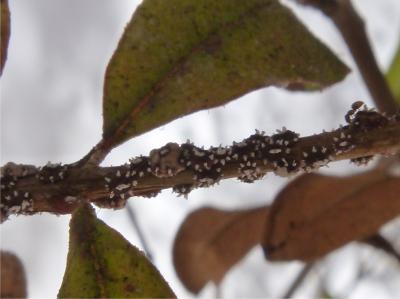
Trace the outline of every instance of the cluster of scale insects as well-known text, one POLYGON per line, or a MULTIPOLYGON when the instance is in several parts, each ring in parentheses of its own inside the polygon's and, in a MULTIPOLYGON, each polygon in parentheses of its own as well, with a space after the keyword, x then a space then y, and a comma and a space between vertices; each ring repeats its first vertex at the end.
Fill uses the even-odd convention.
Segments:
MULTIPOLYGON (((137 194, 134 189, 147 174, 162 178, 172 177, 183 171, 191 171, 193 175, 193 183, 174 185, 173 192, 186 197, 194 188, 211 186, 217 183, 223 178, 224 168, 230 164, 234 164, 238 172, 237 178, 242 182, 251 183, 265 176, 267 165, 279 176, 287 176, 295 173, 302 169, 306 171, 310 171, 329 162, 334 147, 329 148, 322 146, 313 145, 300 153, 293 151, 299 140, 299 134, 284 128, 273 135, 268 137, 264 132, 257 131, 252 135, 240 142, 235 142, 229 147, 212 147, 208 149, 197 147, 189 141, 181 145, 174 143, 169 143, 159 149, 153 150, 148 157, 140 157, 130 160, 129 164, 119 168, 112 176, 105 176, 105 187, 109 192, 109 199, 105 205, 118 208, 124 205, 127 198, 137 194)), ((336 145, 342 152, 349 149, 348 142, 341 141, 336 145)), ((155 196, 157 192, 144 195, 155 196)))
MULTIPOLYGON (((250 183, 262 178, 265 174, 267 169, 272 169, 274 173, 280 176, 290 176, 300 171, 311 172, 329 163, 333 158, 354 148, 353 132, 366 131, 387 125, 389 121, 387 117, 371 109, 367 109, 363 102, 355 102, 345 117, 347 124, 332 132, 329 142, 324 140, 323 145, 313 144, 308 145, 304 143, 299 145, 299 134, 283 128, 273 135, 269 136, 257 130, 254 134, 240 142, 234 142, 230 147, 212 147, 206 149, 195 146, 189 141, 181 145, 174 143, 169 143, 158 149, 151 151, 149 157, 140 157, 130 160, 130 163, 122 167, 118 168, 117 172, 105 177, 105 186, 109 193, 109 199, 106 204, 116 208, 124 206, 127 198, 135 195, 154 196, 160 191, 139 194, 134 190, 144 177, 150 175, 162 178, 172 177, 183 171, 193 172, 192 183, 181 184, 173 186, 173 192, 186 197, 194 188, 211 186, 219 182, 223 177, 225 167, 233 165, 237 168, 237 177, 240 181, 250 183)), ((351 160, 358 164, 366 164, 373 158, 369 156, 351 160)))
POLYGON ((17 189, 17 184, 19 179, 32 175, 32 168, 28 167, 21 167, 18 165, 13 163, 9 163, 2 167, 0 180, 1 196, 0 208, 2 221, 12 214, 28 214, 33 211, 33 200, 30 192, 23 192, 17 189))
MULTIPOLYGON (((154 197, 161 191, 152 189, 148 191, 137 188, 144 178, 150 176, 161 178, 167 178, 172 177, 184 171, 192 172, 192 182, 173 186, 173 192, 186 197, 194 188, 211 186, 219 182, 224 177, 224 169, 228 167, 237 169, 237 177, 241 182, 251 183, 263 177, 268 169, 280 176, 289 176, 301 171, 310 172, 330 162, 333 158, 354 148, 353 133, 364 132, 386 126, 391 119, 373 110, 369 109, 361 102, 355 102, 345 116, 347 124, 329 134, 329 140, 325 140, 320 144, 309 144, 299 139, 299 134, 283 128, 270 136, 257 130, 254 134, 240 142, 235 142, 230 146, 225 147, 221 146, 207 149, 197 147, 189 141, 181 145, 174 143, 169 143, 162 147, 151 151, 148 157, 142 156, 131 159, 129 162, 104 176, 104 186, 109 197, 95 203, 101 207, 122 208, 129 197, 136 196, 154 197)), ((15 188, 18 178, 33 174, 40 182, 48 184, 56 183, 64 179, 68 173, 68 168, 64 165, 50 163, 35 171, 23 171, 17 175, 11 172, 2 174, 1 183, 1 211, 3 215, 28 213, 33 210, 33 204, 30 192, 20 192, 15 188)), ((368 156, 350 160, 357 164, 367 164, 373 157, 368 156)))
POLYGON ((44 184, 56 183, 62 180, 64 180, 67 174, 68 167, 65 165, 48 163, 44 166, 39 168, 31 165, 19 165, 11 162, 3 166, 0 180, 1 190, 1 201, 0 205, 1 217, 2 220, 7 219, 8 216, 12 214, 30 214, 34 212, 34 201, 31 192, 18 190, 18 181, 28 177, 34 177, 44 184))
MULTIPOLYGON (((105 187, 109 192, 109 198, 100 201, 96 201, 96 205, 103 207, 109 207, 117 209, 125 206, 126 201, 129 197, 140 194, 134 193, 135 188, 145 176, 149 175, 152 171, 148 157, 142 156, 130 159, 129 163, 119 167, 117 171, 104 177, 105 183, 105 187)), ((139 195, 146 197, 155 197, 160 191, 160 190, 143 193, 139 195)))
POLYGON ((22 192, 16 189, 16 186, 19 178, 14 176, 6 175, 1 175, 1 204, 0 202, 1 220, 6 219, 9 215, 14 214, 28 214, 33 211, 33 200, 30 192, 22 192))
MULTIPOLYGON (((375 129, 384 127, 389 124, 391 120, 397 121, 400 116, 400 113, 396 113, 391 117, 387 117, 383 114, 379 113, 372 108, 368 109, 366 105, 362 101, 358 101, 353 103, 350 109, 345 116, 345 119, 348 125, 345 127, 362 132, 366 132, 375 129)), ((368 164, 373 158, 373 155, 366 156, 352 159, 350 161, 355 164, 359 166, 363 166, 368 164)))

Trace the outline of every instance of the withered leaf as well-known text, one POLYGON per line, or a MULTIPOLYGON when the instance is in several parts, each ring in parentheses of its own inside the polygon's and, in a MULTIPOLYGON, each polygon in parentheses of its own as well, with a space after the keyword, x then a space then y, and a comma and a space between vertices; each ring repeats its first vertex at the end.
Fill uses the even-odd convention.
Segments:
POLYGON ((7 57, 8 45, 10 34, 10 13, 9 9, 8 0, 0 0, 1 8, 1 28, 0 32, 1 36, 0 44, 1 42, 0 51, 0 75, 2 74, 3 70, 7 57))
POLYGON ((266 220, 269 214, 269 207, 262 207, 253 209, 237 211, 224 211, 211 208, 202 208, 193 212, 187 217, 177 233, 174 245, 173 252, 174 266, 179 277, 188 290, 195 293, 199 292, 207 282, 212 281, 218 284, 233 265, 242 259, 253 247, 260 243, 266 220))
POLYGON ((19 258, 12 253, 4 251, 0 251, 0 264, 1 272, 0 276, 1 280, 0 285, 0 298, 27 298, 27 286, 25 273, 23 265, 19 258))
POLYGON ((364 173, 347 177, 336 177, 317 174, 304 174, 290 183, 279 193, 271 208, 268 226, 264 237, 263 246, 266 257, 271 260, 312 260, 320 257, 351 241, 362 239, 375 233, 384 224, 400 214, 400 178, 391 176, 380 170, 375 170, 364 173))

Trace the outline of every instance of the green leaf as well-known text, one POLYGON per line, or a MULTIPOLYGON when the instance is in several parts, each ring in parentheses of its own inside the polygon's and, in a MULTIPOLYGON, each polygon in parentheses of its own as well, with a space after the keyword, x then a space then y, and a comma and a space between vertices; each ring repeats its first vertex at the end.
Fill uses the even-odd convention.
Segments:
POLYGON ((396 53, 391 65, 386 75, 386 78, 388 82, 390 88, 398 103, 399 105, 400 103, 400 43, 396 53))
POLYGON ((92 207, 85 203, 75 211, 70 222, 70 243, 66 269, 61 287, 57 298, 155 298, 176 297, 157 269, 151 264, 140 250, 133 246, 116 231, 97 218, 92 207))
POLYGON ((103 138, 107 144, 114 146, 130 138, 166 123, 181 116, 200 110, 222 105, 253 90, 272 85, 293 89, 301 89, 308 90, 321 89, 343 79, 348 72, 348 68, 320 42, 312 36, 287 8, 279 4, 278 0, 168 0, 144 0, 137 9, 128 25, 106 70, 104 90, 103 113, 104 117, 103 130, 103 138))
POLYGON ((8 0, 0 0, 1 8, 1 34, 0 61, 0 75, 2 74, 3 70, 7 57, 8 44, 10 35, 10 13, 9 11, 8 0))

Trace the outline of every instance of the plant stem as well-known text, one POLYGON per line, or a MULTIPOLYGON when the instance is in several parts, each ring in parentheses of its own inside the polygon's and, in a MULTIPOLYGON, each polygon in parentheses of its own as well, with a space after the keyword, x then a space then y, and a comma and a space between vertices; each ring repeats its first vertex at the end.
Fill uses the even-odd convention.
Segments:
POLYGON ((396 102, 394 97, 390 90, 386 81, 378 66, 371 48, 365 29, 364 23, 353 7, 350 0, 297 0, 300 4, 310 5, 319 9, 332 20, 340 32, 350 51, 356 63, 367 88, 379 111, 391 114, 395 113, 399 107, 396 102))
POLYGON ((292 298, 295 293, 302 284, 306 278, 310 271, 311 271, 315 264, 315 262, 311 262, 306 264, 295 279, 286 292, 286 293, 281 297, 286 299, 288 298, 292 298))
MULTIPOLYGON (((124 184, 127 165, 108 167, 95 167, 83 169, 73 164, 67 171, 65 179, 50 183, 45 183, 39 180, 34 174, 19 178, 14 184, 13 191, 8 195, 3 189, 1 195, 1 217, 3 222, 10 214, 34 214, 42 212, 50 212, 56 214, 64 214, 71 213, 79 202, 78 198, 85 198, 90 201, 99 204, 106 204, 110 202, 110 190, 105 187, 106 182, 105 178, 112 178, 118 184, 124 184), (17 201, 18 197, 14 197, 14 191, 21 196, 25 194, 31 195, 32 209, 25 211, 19 206, 26 200, 17 201), (11 200, 5 196, 12 196, 11 200)), ((332 141, 343 136, 351 136, 351 143, 353 147, 349 150, 333 152, 329 156, 329 163, 336 161, 351 159, 380 154, 387 155, 400 153, 400 120, 394 120, 383 127, 365 131, 351 130, 345 127, 340 128, 331 132, 324 132, 320 134, 298 138, 297 142, 291 149, 290 155, 300 161, 303 154, 313 148, 332 148, 332 141)), ((151 172, 145 172, 140 178, 132 189, 132 196, 151 196, 161 190, 179 185, 192 185, 196 186, 197 182, 194 177, 195 173, 190 169, 184 169, 180 172, 170 177, 158 177, 151 172)), ((239 168, 241 161, 232 160, 226 162, 220 171, 222 179, 234 178, 240 176, 239 168)), ((262 173, 270 172, 275 170, 273 161, 266 161, 262 159, 255 161, 262 173)), ((308 168, 308 171, 317 170, 320 166, 317 161, 310 164, 304 164, 303 168, 298 169, 298 173, 308 168)), ((20 169, 33 167, 37 173, 40 171, 36 168, 28 165, 14 165, 20 169)), ((326 163, 326 157, 322 156, 320 162, 326 163)), ((105 208, 119 208, 106 205, 105 208)), ((250 157, 252 153, 242 153, 250 157)))
POLYGON ((129 204, 127 204, 126 207, 125 207, 128 214, 130 220, 137 233, 139 239, 142 245, 144 251, 149 260, 152 260, 153 258, 152 253, 149 247, 142 230, 137 220, 133 207, 129 204))
POLYGON ((363 242, 378 249, 382 250, 388 254, 389 255, 393 257, 400 263, 400 254, 393 246, 390 242, 381 235, 380 234, 376 234, 374 235, 369 237, 361 241, 363 242))
POLYGON ((74 164, 79 167, 86 168, 96 167, 100 165, 107 155, 111 150, 111 148, 105 148, 103 139, 94 147, 81 159, 74 164))

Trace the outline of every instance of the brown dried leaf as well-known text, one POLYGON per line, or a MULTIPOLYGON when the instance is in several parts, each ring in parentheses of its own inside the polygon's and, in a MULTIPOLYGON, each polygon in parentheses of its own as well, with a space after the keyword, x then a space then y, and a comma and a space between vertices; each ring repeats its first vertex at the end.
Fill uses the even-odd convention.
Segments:
POLYGON ((23 265, 19 258, 12 253, 3 251, 1 251, 0 254, 1 281, 0 284, 0 298, 27 298, 27 289, 25 273, 23 265))
POLYGON ((1 7, 1 37, 0 58, 0 74, 1 76, 7 57, 8 44, 10 35, 10 14, 9 9, 8 0, 2 0, 0 1, 1 7))
POLYGON ((351 241, 361 239, 373 234, 384 224, 400 214, 400 178, 390 176, 379 170, 375 170, 359 175, 355 175, 343 178, 313 174, 308 174, 301 176, 292 182, 283 190, 278 195, 271 209, 268 227, 265 233, 263 244, 265 254, 268 259, 275 260, 314 260, 351 241))
POLYGON ((260 242, 265 228, 265 222, 269 214, 269 207, 262 207, 248 210, 227 212, 210 208, 203 208, 193 212, 189 215, 181 226, 178 232, 174 243, 173 256, 175 268, 178 275, 185 286, 194 293, 198 293, 208 281, 212 281, 216 283, 220 282, 228 270, 246 255, 248 251, 260 242))

